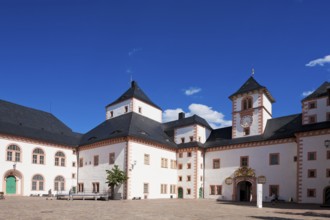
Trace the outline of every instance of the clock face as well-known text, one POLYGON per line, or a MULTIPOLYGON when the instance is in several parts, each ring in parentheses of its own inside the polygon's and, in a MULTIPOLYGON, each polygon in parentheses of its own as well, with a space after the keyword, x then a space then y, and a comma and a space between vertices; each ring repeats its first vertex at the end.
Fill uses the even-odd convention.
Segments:
POLYGON ((253 121, 252 116, 248 115, 242 117, 240 122, 242 127, 246 128, 251 126, 251 125, 253 121))

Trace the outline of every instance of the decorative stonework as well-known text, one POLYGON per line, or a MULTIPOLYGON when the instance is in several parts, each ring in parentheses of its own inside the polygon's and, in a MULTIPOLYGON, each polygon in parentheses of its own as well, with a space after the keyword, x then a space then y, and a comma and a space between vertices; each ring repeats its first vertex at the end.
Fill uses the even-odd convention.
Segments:
POLYGON ((266 182, 266 177, 264 176, 258 176, 257 181, 259 184, 265 184, 266 182))
POLYGON ((254 169, 247 167, 241 167, 235 171, 234 176, 235 178, 240 177, 255 177, 255 173, 254 169))

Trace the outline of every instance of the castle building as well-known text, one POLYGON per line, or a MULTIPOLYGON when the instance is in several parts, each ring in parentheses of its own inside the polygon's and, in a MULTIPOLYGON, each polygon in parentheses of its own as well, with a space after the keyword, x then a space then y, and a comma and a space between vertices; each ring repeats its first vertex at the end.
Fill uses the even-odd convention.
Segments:
POLYGON ((162 123, 162 109, 149 99, 137 83, 133 81, 130 88, 116 100, 106 106, 106 120, 85 134, 75 133, 52 114, 5 101, 0 101, 0 177, 0 189, 6 196, 23 196, 47 194, 49 189, 57 193, 66 193, 70 190, 77 193, 103 193, 108 191, 105 170, 110 170, 116 165, 130 177, 127 182, 115 190, 124 199, 140 198, 145 199, 175 198, 194 199, 203 198, 233 201, 256 201, 256 187, 258 183, 263 184, 263 201, 269 201, 272 194, 278 195, 279 199, 301 203, 330 204, 330 82, 325 82, 311 94, 302 100, 302 113, 276 118, 272 118, 272 104, 276 101, 266 87, 260 84, 251 76, 236 92, 229 96, 232 103, 232 127, 213 129, 206 120, 197 115, 186 117, 184 113, 179 113, 178 120, 162 123))

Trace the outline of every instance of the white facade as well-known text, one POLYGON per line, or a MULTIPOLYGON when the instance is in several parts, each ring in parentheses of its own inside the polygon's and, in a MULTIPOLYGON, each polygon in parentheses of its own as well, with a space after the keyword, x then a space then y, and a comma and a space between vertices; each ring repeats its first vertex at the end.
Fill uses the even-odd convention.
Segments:
POLYGON ((76 178, 77 174, 76 157, 72 148, 58 146, 40 142, 36 142, 26 139, 16 139, 4 136, 0 137, 0 156, 1 171, 0 173, 2 181, 0 181, 0 191, 6 192, 7 178, 11 176, 16 177, 15 191, 14 195, 24 195, 22 196, 48 194, 48 190, 51 189, 53 193, 59 192, 68 192, 71 188, 76 187, 76 178), (20 161, 18 162, 7 160, 7 149, 10 145, 14 145, 20 148, 20 161), (38 164, 33 163, 33 151, 38 148, 43 150, 44 154, 44 164, 38 164), (63 152, 65 156, 64 166, 63 167, 59 161, 59 165, 55 165, 55 154, 58 152, 63 152), (64 178, 64 189, 60 187, 55 191, 55 179, 58 175, 64 178), (35 175, 39 175, 44 179, 40 179, 36 185, 34 190, 32 186, 33 178, 35 175))

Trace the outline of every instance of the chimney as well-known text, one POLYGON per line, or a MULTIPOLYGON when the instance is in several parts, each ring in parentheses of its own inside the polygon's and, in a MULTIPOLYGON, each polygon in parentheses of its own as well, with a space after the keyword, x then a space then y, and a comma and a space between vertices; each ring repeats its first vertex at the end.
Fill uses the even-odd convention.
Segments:
POLYGON ((185 117, 185 113, 184 112, 180 112, 178 115, 178 119, 181 120, 179 119, 184 119, 185 117))

